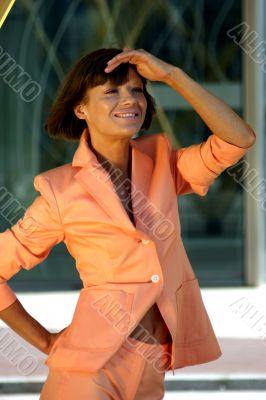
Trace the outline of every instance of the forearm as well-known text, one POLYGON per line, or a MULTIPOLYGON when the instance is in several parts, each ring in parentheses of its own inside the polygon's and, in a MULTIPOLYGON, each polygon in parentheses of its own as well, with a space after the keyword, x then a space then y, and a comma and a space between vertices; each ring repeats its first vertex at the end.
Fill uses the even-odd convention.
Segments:
POLYGON ((47 353, 49 346, 50 331, 48 331, 25 310, 19 300, 17 299, 14 303, 5 309, 0 312, 0 318, 14 331, 23 338, 41 351, 47 353))
POLYGON ((251 127, 242 119, 229 107, 221 100, 197 83, 178 67, 173 67, 165 82, 167 84, 178 92, 189 103, 202 119, 213 133, 222 139, 230 143, 244 148, 249 147, 254 143, 256 137, 251 127))

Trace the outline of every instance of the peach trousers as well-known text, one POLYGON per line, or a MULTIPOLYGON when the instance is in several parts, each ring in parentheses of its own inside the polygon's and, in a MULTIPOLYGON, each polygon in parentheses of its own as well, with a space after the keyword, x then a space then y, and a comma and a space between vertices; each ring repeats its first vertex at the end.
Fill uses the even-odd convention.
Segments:
POLYGON ((164 382, 166 367, 170 364, 169 349, 169 344, 152 344, 139 341, 129 336, 119 349, 103 367, 98 371, 94 373, 85 372, 50 370, 41 392, 40 400, 71 400, 75 399, 80 400, 159 400, 163 399, 165 390, 164 382))

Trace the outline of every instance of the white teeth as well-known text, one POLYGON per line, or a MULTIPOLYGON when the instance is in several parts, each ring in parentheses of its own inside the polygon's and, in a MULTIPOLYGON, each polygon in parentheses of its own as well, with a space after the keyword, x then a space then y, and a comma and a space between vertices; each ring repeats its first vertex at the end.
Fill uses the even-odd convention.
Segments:
POLYGON ((138 115, 135 113, 127 113, 123 114, 117 114, 114 116, 121 118, 126 118, 135 117, 138 115))

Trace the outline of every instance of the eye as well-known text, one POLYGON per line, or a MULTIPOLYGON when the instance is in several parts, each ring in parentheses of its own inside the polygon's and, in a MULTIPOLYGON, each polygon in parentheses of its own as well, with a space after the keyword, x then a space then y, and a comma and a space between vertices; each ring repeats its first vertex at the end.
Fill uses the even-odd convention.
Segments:
POLYGON ((143 93, 144 92, 142 88, 140 87, 137 87, 133 88, 134 91, 139 93, 143 93))
POLYGON ((109 89, 104 93, 106 94, 110 94, 118 92, 117 91, 117 89, 115 88, 111 88, 113 89, 109 89))

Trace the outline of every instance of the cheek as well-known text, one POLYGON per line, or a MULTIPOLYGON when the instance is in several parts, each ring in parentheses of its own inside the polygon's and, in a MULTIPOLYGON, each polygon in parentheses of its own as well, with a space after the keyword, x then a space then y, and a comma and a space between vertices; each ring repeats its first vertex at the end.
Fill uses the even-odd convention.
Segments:
POLYGON ((142 109, 144 113, 145 114, 146 114, 147 108, 147 102, 145 98, 142 103, 142 109))
POLYGON ((110 113, 113 107, 112 101, 111 103, 110 101, 107 103, 99 103, 93 106, 90 110, 90 114, 91 118, 95 121, 103 122, 110 113))

